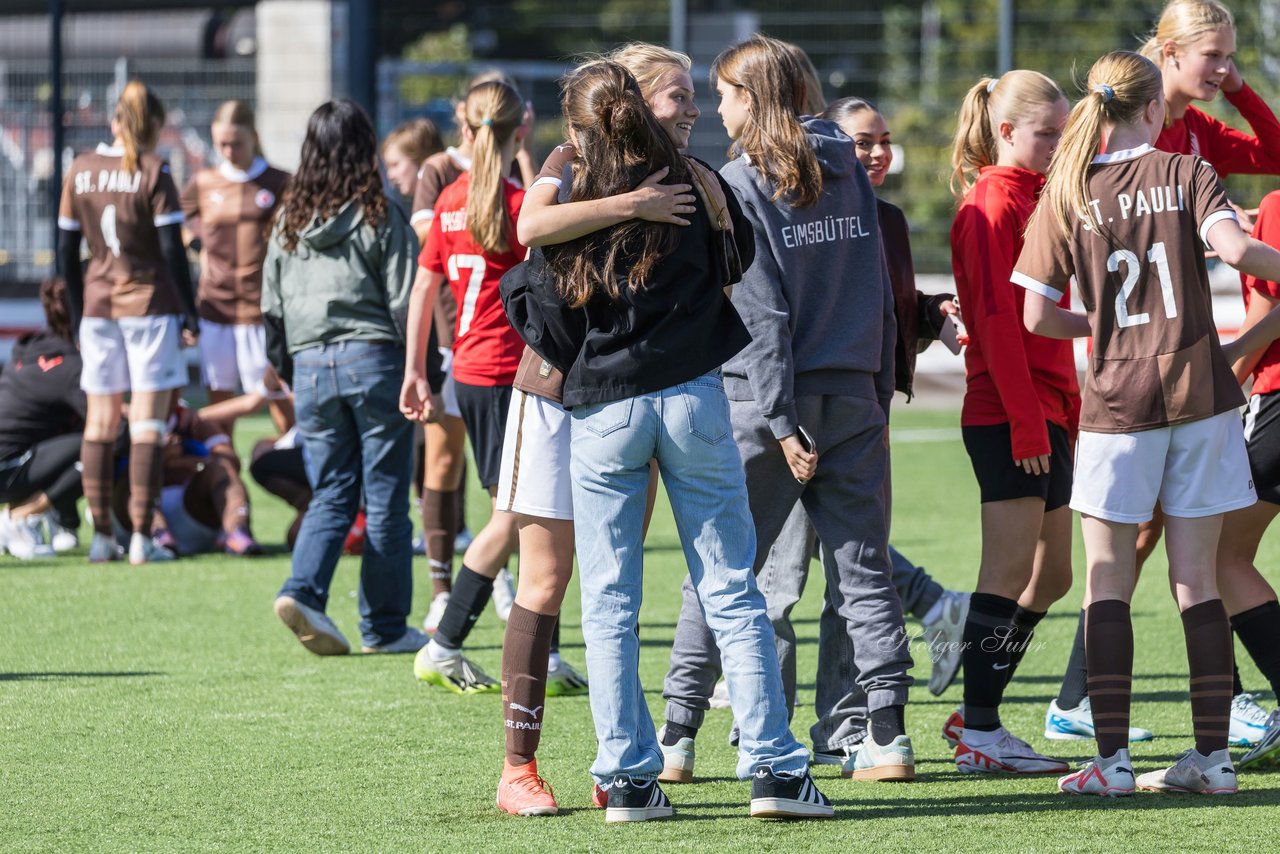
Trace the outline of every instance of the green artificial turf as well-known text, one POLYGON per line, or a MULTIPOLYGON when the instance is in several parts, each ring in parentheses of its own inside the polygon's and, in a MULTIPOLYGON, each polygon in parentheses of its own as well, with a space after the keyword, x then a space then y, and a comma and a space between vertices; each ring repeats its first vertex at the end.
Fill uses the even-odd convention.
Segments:
MULTIPOLYGON (((1244 773, 1239 796, 1212 800, 1141 793, 1120 803, 1058 795, 1052 780, 960 777, 937 731, 962 694, 958 683, 939 699, 927 694, 928 656, 916 648, 918 686, 906 711, 920 778, 916 784, 851 783, 831 768, 814 769, 819 784, 837 804, 836 821, 786 824, 748 820, 749 783, 733 779, 735 755, 725 742, 731 714, 712 710, 698 741, 697 784, 668 787, 677 820, 611 827, 589 805, 594 738, 587 698, 550 699, 539 759, 541 773, 555 788, 563 813, 556 818, 516 819, 497 812, 493 795, 504 752, 498 697, 460 697, 414 682, 411 656, 321 659, 307 653, 271 613, 273 596, 288 571, 288 556, 279 552, 257 560, 212 556, 140 568, 87 565, 82 553, 46 562, 0 558, 0 851, 318 851, 839 850, 930 851, 1235 850, 1267 845, 1280 823, 1280 773, 1244 773)), ((970 589, 979 555, 977 492, 953 413, 900 406, 895 412, 895 544, 949 586, 970 589)), ((1133 750, 1138 773, 1170 763, 1191 741, 1181 629, 1158 556, 1149 566, 1134 602, 1136 649, 1134 723, 1154 729, 1158 738, 1133 750)), ((1039 748, 1077 762, 1093 754, 1092 742, 1048 743, 1041 738, 1045 706, 1054 695, 1076 623, 1083 553, 1076 541, 1077 586, 1043 623, 1009 693, 1003 716, 1011 729, 1039 748)), ((643 679, 652 712, 662 713, 661 687, 678 607, 683 561, 665 498, 661 500, 646 548, 646 599, 641 618, 643 679)), ((810 723, 821 585, 814 582, 796 610, 801 691, 795 731, 805 740, 810 723)), ((357 560, 346 558, 335 580, 329 614, 355 640, 357 560)), ((499 672, 502 626, 490 612, 481 619, 467 646, 470 655, 493 675, 499 672)), ((291 511, 254 488, 255 531, 268 545, 281 542, 291 511)), ((576 584, 564 608, 564 656, 583 666, 576 584)), ((416 559, 415 621, 424 614, 431 594, 424 559, 416 559)), ((236 440, 244 451, 267 427, 259 418, 241 423, 236 440)), ((1280 538, 1273 536, 1260 553, 1260 566, 1276 567, 1280 538)), ((1241 660, 1246 687, 1266 688, 1251 662, 1241 660)), ((470 492, 472 526, 486 518, 481 494, 470 492)))

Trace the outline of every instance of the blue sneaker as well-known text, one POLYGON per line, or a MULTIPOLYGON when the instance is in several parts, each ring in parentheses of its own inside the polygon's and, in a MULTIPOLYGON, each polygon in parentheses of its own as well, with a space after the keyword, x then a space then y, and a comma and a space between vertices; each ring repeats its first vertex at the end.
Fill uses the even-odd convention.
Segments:
MULTIPOLYGON (((1052 700, 1046 713, 1044 737, 1050 740, 1082 740, 1093 739, 1095 735, 1089 698, 1085 697, 1075 709, 1062 709, 1057 703, 1056 698, 1052 700)), ((1137 727, 1129 727, 1129 743, 1151 741, 1155 737, 1151 731, 1137 727)))

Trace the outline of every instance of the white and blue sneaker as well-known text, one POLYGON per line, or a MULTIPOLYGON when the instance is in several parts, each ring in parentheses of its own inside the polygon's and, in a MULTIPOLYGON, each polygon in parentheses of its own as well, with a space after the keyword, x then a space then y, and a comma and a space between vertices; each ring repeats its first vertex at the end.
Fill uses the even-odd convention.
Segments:
POLYGON ((674 745, 667 745, 663 743, 665 737, 666 727, 665 724, 657 733, 659 744, 664 756, 664 767, 658 778, 661 782, 680 783, 692 783, 696 753, 694 740, 689 737, 680 737, 674 745))
MULTIPOLYGON (((1095 737, 1090 700, 1085 696, 1078 706, 1072 709, 1061 709, 1055 697, 1051 702, 1045 716, 1045 738, 1051 740, 1087 740, 1095 737)), ((1129 743, 1151 741, 1155 735, 1149 730, 1138 727, 1129 727, 1129 743)))
POLYGON ((842 764, 841 777, 848 779, 887 782, 910 782, 915 780, 915 768, 913 748, 910 738, 905 735, 899 735, 889 745, 881 746, 870 737, 864 739, 850 758, 842 764))
POLYGON ((1255 699, 1257 695, 1249 693, 1243 693, 1233 697, 1231 704, 1228 743, 1236 747, 1251 747, 1257 745, 1267 733, 1270 715, 1255 699))
POLYGON ((1239 764, 1240 768, 1273 766, 1280 762, 1280 709, 1270 715, 1268 729, 1261 740, 1243 756, 1239 764))
POLYGON ((672 805, 661 789, 656 780, 636 780, 628 776, 622 775, 614 778, 607 788, 606 823, 645 821, 672 817, 673 813, 672 805))

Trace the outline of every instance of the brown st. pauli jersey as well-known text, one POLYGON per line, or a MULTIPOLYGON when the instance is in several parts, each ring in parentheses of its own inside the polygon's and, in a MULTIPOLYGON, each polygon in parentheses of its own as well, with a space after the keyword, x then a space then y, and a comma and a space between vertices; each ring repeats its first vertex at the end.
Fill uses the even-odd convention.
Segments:
POLYGON ((136 171, 125 171, 122 166, 123 150, 102 144, 93 152, 80 155, 73 161, 64 185, 57 222, 63 231, 81 232, 91 254, 84 281, 84 317, 111 318, 181 314, 175 285, 160 249, 158 228, 183 222, 177 190, 167 162, 151 152, 140 153, 136 171))
POLYGON ((259 157, 243 172, 225 161, 219 167, 202 169, 182 192, 181 203, 190 231, 202 241, 202 266, 198 292, 199 313, 202 319, 224 324, 253 324, 261 322, 261 300, 262 268, 266 253, 270 226, 289 177, 288 173, 269 166, 263 158, 259 157))
POLYGON ((1235 216, 1213 168, 1201 158, 1163 152, 1144 146, 1097 156, 1088 172, 1088 211, 1072 215, 1069 237, 1063 235, 1054 216, 1046 209, 1033 219, 1012 277, 1014 283, 1057 301, 1074 275, 1092 330, 1092 352, 1084 386, 1080 430, 1105 433, 1134 432, 1202 419, 1237 408, 1245 401, 1221 350, 1213 315, 1203 248, 1212 225, 1235 216))

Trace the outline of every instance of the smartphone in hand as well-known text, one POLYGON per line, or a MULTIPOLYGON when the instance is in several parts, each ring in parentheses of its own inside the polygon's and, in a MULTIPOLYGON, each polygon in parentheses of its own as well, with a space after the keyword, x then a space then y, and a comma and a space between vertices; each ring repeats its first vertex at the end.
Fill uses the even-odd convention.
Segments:
POLYGON ((811 435, 804 427, 797 425, 797 437, 804 450, 809 453, 816 453, 816 443, 811 435))

